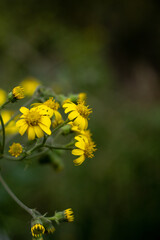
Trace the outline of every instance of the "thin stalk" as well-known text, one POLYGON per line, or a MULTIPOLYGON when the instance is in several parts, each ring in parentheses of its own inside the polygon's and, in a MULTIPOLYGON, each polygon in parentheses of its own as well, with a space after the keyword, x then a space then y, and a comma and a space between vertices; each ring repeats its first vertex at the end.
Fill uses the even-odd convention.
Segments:
POLYGON ((1 174, 0 175, 0 181, 3 186, 7 192, 17 204, 27 212, 33 217, 35 217, 35 215, 32 209, 28 207, 17 198, 16 196, 11 190, 8 186, 6 182, 4 180, 1 174))
POLYGON ((10 101, 9 100, 7 101, 2 105, 0 107, 0 112, 2 108, 3 109, 5 105, 7 105, 10 101))
POLYGON ((52 132, 52 135, 54 133, 59 129, 69 122, 69 119, 68 119, 54 129, 52 132))
POLYGON ((17 158, 6 155, 7 154, 2 155, 3 158, 9 160, 16 161, 20 161, 24 159, 25 157, 26 159, 27 153, 24 152, 20 157, 17 157, 17 158))
POLYGON ((55 146, 47 145, 47 144, 43 146, 50 149, 55 149, 68 150, 73 150, 73 148, 64 146, 55 146))
POLYGON ((2 147, 1 152, 3 155, 5 144, 5 128, 2 116, 1 115, 0 113, 0 118, 2 129, 2 136, 3 134, 2 141, 2 147))

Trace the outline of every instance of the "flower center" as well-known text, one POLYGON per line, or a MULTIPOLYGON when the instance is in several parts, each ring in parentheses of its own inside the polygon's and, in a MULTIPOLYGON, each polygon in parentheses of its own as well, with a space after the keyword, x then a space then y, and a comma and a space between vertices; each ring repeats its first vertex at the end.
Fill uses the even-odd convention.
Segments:
POLYGON ((88 117, 92 111, 92 110, 87 107, 89 106, 85 106, 83 102, 82 103, 78 103, 77 107, 76 105, 78 113, 83 117, 85 118, 89 118, 88 117))
POLYGON ((54 98, 51 98, 45 102, 44 103, 46 106, 54 110, 58 110, 59 106, 59 103, 55 102, 56 101, 52 99, 54 98))
POLYGON ((29 126, 30 125, 34 126, 38 125, 39 119, 40 121, 41 115, 36 111, 31 111, 33 112, 29 112, 26 117, 26 120, 29 126))
POLYGON ((84 153, 87 158, 93 158, 94 156, 93 152, 96 151, 94 142, 90 141, 92 142, 86 143, 86 144, 85 148, 84 153))

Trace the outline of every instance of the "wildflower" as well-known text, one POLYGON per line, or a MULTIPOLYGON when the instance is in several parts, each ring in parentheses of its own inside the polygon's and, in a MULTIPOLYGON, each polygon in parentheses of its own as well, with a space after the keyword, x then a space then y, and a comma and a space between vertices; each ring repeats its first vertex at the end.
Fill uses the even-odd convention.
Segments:
POLYGON ((17 157, 22 153, 23 149, 21 144, 19 143, 14 143, 8 148, 10 148, 8 152, 12 155, 12 156, 17 157))
MULTIPOLYGON (((18 132, 18 128, 16 127, 16 123, 14 119, 5 127, 5 130, 6 134, 13 134, 18 132)), ((1 112, 4 123, 5 124, 9 121, 13 114, 13 112, 9 110, 4 110, 1 112)))
POLYGON ((44 226, 42 224, 38 223, 34 224, 31 228, 32 236, 36 238, 42 237, 41 236, 43 233, 44 235, 45 230, 44 226))
POLYGON ((40 83, 36 78, 30 77, 25 79, 20 83, 21 85, 24 89, 25 95, 28 96, 32 96, 37 87, 41 84, 40 83))
POLYGON ((75 146, 79 149, 74 149, 72 150, 72 154, 75 155, 79 156, 78 158, 73 161, 74 162, 76 166, 80 165, 84 162, 85 158, 93 158, 94 156, 93 152, 96 151, 95 147, 95 143, 89 138, 85 137, 87 136, 81 135, 79 135, 74 138, 78 141, 75 144, 75 146))
POLYGON ((73 212, 71 208, 69 208, 64 211, 65 217, 68 222, 70 222, 74 221, 74 217, 73 212))
POLYGON ((65 113, 69 113, 68 118, 70 120, 82 130, 87 129, 88 125, 88 117, 92 111, 92 110, 87 107, 89 106, 85 106, 84 103, 85 102, 79 102, 77 105, 70 101, 68 101, 63 104, 63 108, 65 108, 65 113))
POLYGON ((78 102, 85 102, 87 97, 87 94, 83 92, 81 93, 79 93, 78 96, 78 102))
POLYGON ((16 86, 18 87, 13 88, 12 93, 14 98, 18 100, 25 98, 24 97, 24 89, 20 86, 16 86))
POLYGON ((88 130, 84 130, 78 129, 80 128, 73 123, 75 122, 70 122, 68 123, 71 127, 71 129, 74 133, 75 132, 79 135, 83 135, 87 137, 89 139, 90 138, 91 139, 92 134, 88 128, 88 130))
MULTIPOLYGON (((55 119, 59 120, 62 119, 61 115, 58 111, 59 106, 60 107, 59 103, 52 99, 54 98, 52 97, 50 98, 46 101, 42 103, 35 103, 31 105, 38 107, 39 107, 44 105, 51 109, 52 113, 53 116, 54 114, 55 118, 55 119)), ((50 117, 52 117, 51 115, 50 117)))
POLYGON ((0 105, 4 104, 6 100, 7 96, 6 92, 2 89, 0 87, 0 105))
POLYGON ((17 121, 16 125, 19 129, 19 133, 22 135, 27 131, 29 141, 30 140, 34 140, 36 135, 39 139, 40 138, 44 136, 44 132, 49 135, 51 135, 51 129, 50 131, 51 121, 48 115, 49 109, 47 106, 43 106, 43 108, 39 108, 35 107, 30 109, 30 110, 25 107, 21 107, 20 110, 21 114, 22 113, 24 114, 19 118, 23 118, 22 119, 17 121))

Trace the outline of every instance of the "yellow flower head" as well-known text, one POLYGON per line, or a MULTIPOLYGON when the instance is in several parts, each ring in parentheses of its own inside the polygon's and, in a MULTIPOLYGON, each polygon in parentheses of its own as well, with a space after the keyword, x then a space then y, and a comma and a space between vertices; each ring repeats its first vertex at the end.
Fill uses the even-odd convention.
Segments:
POLYGON ((65 113, 69 113, 68 118, 69 120, 73 121, 74 125, 76 125, 82 130, 87 129, 88 125, 88 117, 92 111, 92 110, 87 107, 89 106, 85 106, 84 103, 85 102, 79 102, 77 105, 70 101, 68 101, 63 104, 63 108, 65 108, 65 113))
POLYGON ((64 211, 65 217, 68 222, 70 222, 74 221, 74 217, 73 212, 71 208, 69 208, 64 211))
POLYGON ((29 78, 24 79, 20 84, 21 84, 21 85, 24 89, 25 95, 28 96, 32 96, 37 87, 41 84, 40 83, 36 78, 31 77, 29 78))
POLYGON ((19 100, 24 98, 24 89, 20 86, 16 86, 18 87, 13 88, 12 93, 14 97, 15 98, 19 100))
POLYGON ((58 121, 58 120, 62 119, 61 115, 58 111, 59 106, 60 107, 59 103, 52 99, 54 98, 52 97, 50 98, 46 101, 42 103, 36 103, 32 104, 33 106, 42 107, 44 105, 48 107, 49 109, 50 107, 51 113, 50 117, 52 117, 54 115, 56 120, 58 121))
POLYGON ((30 140, 34 140, 36 135, 39 139, 40 138, 44 136, 44 132, 48 134, 49 135, 51 135, 51 129, 50 131, 51 121, 48 113, 50 110, 47 106, 43 106, 42 108, 35 107, 30 109, 30 110, 25 107, 21 107, 20 110, 23 114, 20 118, 22 119, 17 121, 16 125, 19 129, 19 133, 22 135, 27 131, 29 141, 30 140))
POLYGON ((6 92, 2 89, 0 87, 0 105, 4 104, 7 98, 7 96, 6 92))
POLYGON ((23 149, 21 144, 19 143, 14 143, 8 148, 10 148, 8 152, 12 155, 12 156, 17 157, 22 153, 23 149))
MULTIPOLYGON (((13 134, 18 132, 18 127, 17 129, 15 120, 12 120, 5 128, 6 134, 13 134)), ((13 114, 13 112, 8 110, 4 110, 1 112, 4 123, 5 124, 9 121, 13 114)))
POLYGON ((42 224, 38 223, 34 225, 31 227, 32 236, 36 238, 39 237, 41 237, 42 234, 44 234, 45 230, 44 226, 42 224))
POLYGON ((79 135, 83 135, 87 137, 89 139, 91 139, 92 135, 92 134, 89 129, 87 130, 83 130, 79 129, 79 127, 78 126, 73 123, 75 122, 70 122, 67 124, 71 125, 71 129, 72 131, 77 133, 79 135))
POLYGON ((82 92, 83 93, 79 93, 78 96, 78 102, 85 102, 87 97, 87 94, 82 92))
POLYGON ((95 147, 96 147, 94 142, 90 139, 92 138, 87 138, 87 137, 83 135, 79 135, 74 138, 78 141, 75 144, 75 146, 79 149, 73 149, 72 152, 73 155, 79 156, 78 158, 73 161, 74 162, 76 166, 80 165, 84 162, 85 158, 93 158, 94 156, 93 152, 96 151, 95 147))

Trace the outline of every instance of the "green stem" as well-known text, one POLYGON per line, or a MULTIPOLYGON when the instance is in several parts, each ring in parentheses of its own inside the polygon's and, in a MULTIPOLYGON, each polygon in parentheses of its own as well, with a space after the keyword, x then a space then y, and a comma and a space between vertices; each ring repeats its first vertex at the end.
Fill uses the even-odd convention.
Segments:
POLYGON ((20 157, 17 157, 17 158, 6 155, 7 154, 2 155, 2 157, 8 160, 16 161, 20 161, 24 159, 25 157, 26 159, 27 153, 23 153, 20 157))
POLYGON ((73 148, 71 148, 64 146, 55 146, 47 145, 47 144, 43 146, 50 149, 55 149, 68 150, 73 150, 73 148))
POLYGON ((47 138, 44 134, 44 137, 42 143, 38 144, 34 144, 36 145, 25 153, 27 153, 27 155, 29 155, 34 151, 44 146, 45 143, 47 139, 47 138))
POLYGON ((11 190, 8 186, 7 184, 2 177, 0 173, 0 181, 3 186, 7 192, 17 204, 27 212, 33 217, 35 217, 35 215, 32 209, 28 207, 19 200, 16 196, 11 190))
POLYGON ((52 132, 52 135, 54 133, 59 129, 65 125, 69 122, 69 119, 68 119, 54 129, 52 132))
POLYGON ((3 155, 5 144, 5 128, 2 116, 1 115, 0 113, 0 118, 2 129, 3 138, 2 139, 2 147, 1 152, 3 155))
POLYGON ((8 104, 10 101, 9 100, 7 101, 2 105, 0 107, 0 112, 4 107, 4 106, 8 104))

